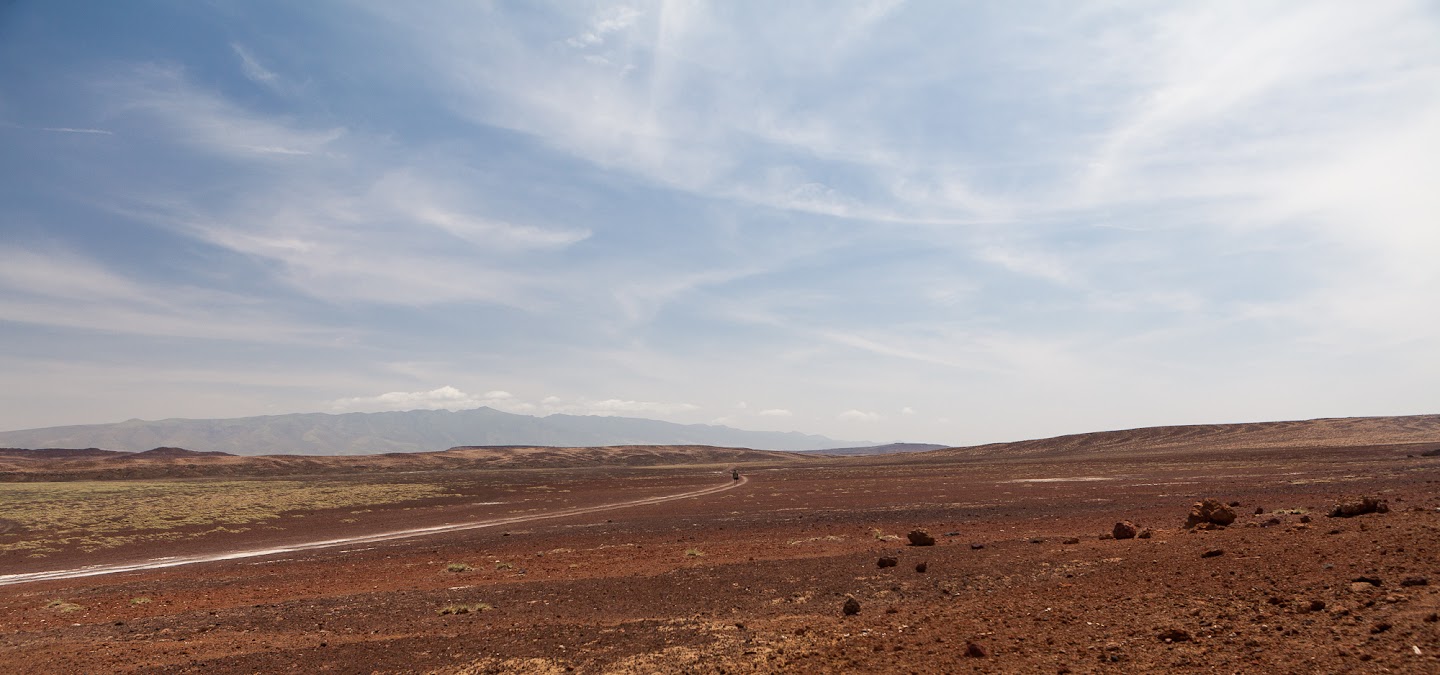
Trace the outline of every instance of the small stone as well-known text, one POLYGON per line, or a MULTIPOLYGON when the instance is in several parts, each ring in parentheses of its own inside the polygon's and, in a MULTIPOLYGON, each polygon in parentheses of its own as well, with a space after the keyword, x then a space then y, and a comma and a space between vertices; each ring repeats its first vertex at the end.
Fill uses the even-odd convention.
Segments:
POLYGON ((1209 558, 1218 557, 1224 555, 1223 549, 1210 549, 1201 554, 1201 558, 1209 558))
POLYGON ((1101 540, 1112 540, 1115 538, 1113 533, 1106 533, 1101 534, 1099 538, 1101 540))
POLYGON ((1358 576, 1351 581, 1355 583, 1364 583, 1376 587, 1383 585, 1383 582, 1381 578, 1373 576, 1358 576))
POLYGON ((1152 538, 1153 534, 1152 530, 1148 528, 1142 530, 1137 534, 1137 538, 1142 539, 1148 539, 1152 538))
POLYGON ((1404 578, 1400 583, 1401 587, 1428 586, 1428 577, 1413 576, 1404 578))
POLYGON ((894 567, 898 565, 898 559, 893 557, 880 557, 877 561, 877 567, 882 568, 894 567))
POLYGON ((1265 509, 1262 507, 1256 507, 1255 511, 1254 512, 1255 515, 1260 515, 1265 513, 1265 509))
POLYGON ((1237 500, 1233 501, 1228 502, 1228 506, 1233 507, 1237 507, 1241 506, 1241 502, 1237 500))
POLYGON ((1077 537, 1071 537, 1064 540, 1062 544, 1069 545, 1075 545, 1080 543, 1080 539, 1077 537))
POLYGON ((977 550, 984 549, 986 545, 979 543, 972 543, 969 547, 973 550, 977 550))
POLYGON ((945 532, 945 536, 952 537, 959 536, 961 532, 955 531, 945 532))
POLYGON ((1134 538, 1136 536, 1138 529, 1135 524, 1129 521, 1122 521, 1116 523, 1112 531, 1112 536, 1117 540, 1134 538))
POLYGON ((927 572, 928 568, 928 564, 925 562, 916 563, 915 570, 918 573, 923 573, 927 572))
POLYGON ((1388 631, 1392 626, 1389 622, 1381 621, 1373 625, 1370 631, 1373 634, 1379 634, 1388 631))
POLYGON ((1301 523, 1310 523, 1312 520, 1311 516, 1307 515, 1302 515, 1299 519, 1301 523))
POLYGON ((1308 607, 1308 611, 1315 612, 1323 611, 1326 607, 1325 601, 1316 599, 1309 602, 1308 607))
POLYGON ((1034 544, 1041 544, 1046 541, 1042 538, 1037 537, 1029 539, 1029 543, 1034 544))
POLYGON ((935 538, 925 530, 921 529, 914 529, 907 536, 910 546, 931 546, 935 545, 935 538))
POLYGON ((967 642, 965 653, 966 657, 979 658, 984 658, 989 655, 988 651, 981 645, 972 641, 973 642, 967 642))
POLYGON ((853 597, 848 597, 841 608, 845 616, 857 615, 860 611, 860 603, 853 597))
POLYGON ((1177 628, 1172 628, 1160 632, 1157 637, 1162 641, 1167 643, 1182 642, 1186 642, 1192 639, 1191 635, 1187 632, 1177 628))
POLYGON ((887 614, 897 614, 899 610, 893 606, 891 607, 887 607, 884 613, 887 614))
POLYGON ((1277 517, 1272 517, 1263 522, 1262 527, 1269 527, 1276 526, 1282 524, 1282 521, 1277 517))

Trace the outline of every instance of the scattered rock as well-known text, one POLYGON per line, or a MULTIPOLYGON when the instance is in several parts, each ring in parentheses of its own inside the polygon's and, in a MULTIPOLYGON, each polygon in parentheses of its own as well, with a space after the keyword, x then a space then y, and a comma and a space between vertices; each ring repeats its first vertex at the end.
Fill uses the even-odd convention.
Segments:
POLYGON ((853 597, 847 597, 847 598, 842 607, 843 614, 849 616, 858 614, 860 610, 860 603, 853 597))
POLYGON ((880 557, 877 561, 877 566, 880 568, 896 567, 898 564, 898 559, 894 557, 880 557))
POLYGON ((1241 506, 1241 502, 1237 500, 1236 501, 1232 501, 1228 502, 1228 506, 1233 507, 1237 507, 1241 506))
POLYGON ((1312 520, 1311 516, 1307 515, 1302 515, 1299 519, 1301 523, 1310 523, 1312 520))
POLYGON ((1172 628, 1160 632, 1157 637, 1162 641, 1168 643, 1191 641, 1192 637, 1188 632, 1177 628, 1172 628))
POLYGON ((1325 601, 1316 599, 1309 602, 1307 608, 1311 612, 1316 612, 1323 611, 1326 607, 1325 601))
POLYGON ((1267 527, 1276 526, 1282 524, 1281 518, 1276 517, 1272 517, 1263 522, 1261 527, 1267 527))
POLYGON ((945 536, 952 537, 961 535, 960 534, 960 532, 956 531, 945 532, 945 536))
POLYGON ((1029 539, 1029 543, 1034 544, 1041 544, 1045 542, 1045 539, 1037 537, 1029 539))
POLYGON ((1077 537, 1071 537, 1064 540, 1062 544, 1069 545, 1075 545, 1080 543, 1080 539, 1077 537))
POLYGON ((927 572, 928 568, 928 564, 925 562, 916 563, 915 570, 918 573, 923 573, 927 572))
POLYGON ((1136 536, 1140 539, 1148 539, 1152 538, 1153 534, 1152 529, 1147 528, 1140 531, 1136 536))
POLYGON ((979 658, 984 658, 989 655, 988 651, 981 645, 973 641, 971 642, 967 642, 965 653, 966 657, 979 658))
POLYGON ((1427 577, 1413 576, 1404 578, 1399 584, 1403 587, 1425 586, 1429 584, 1427 577))
POLYGON ((1354 583, 1364 583, 1376 587, 1382 586, 1383 582, 1381 578, 1373 576, 1358 576, 1351 581, 1354 583))
POLYGON ((1118 540, 1123 539, 1130 539, 1136 536, 1138 529, 1135 524, 1129 521, 1122 521, 1116 523, 1112 531, 1113 538, 1118 540))
POLYGON ((1112 540, 1115 538, 1113 533, 1106 533, 1100 535, 1099 539, 1104 540, 1112 540))
POLYGON ((984 549, 986 545, 979 543, 972 543, 969 547, 973 550, 977 550, 984 549))
POLYGON ((1433 612, 1423 618, 1423 622, 1432 623, 1440 622, 1440 613, 1433 612))
POLYGON ((1218 557, 1224 555, 1223 549, 1210 549, 1201 554, 1201 558, 1209 558, 1218 557))
POLYGON ((1373 625, 1370 631, 1373 634, 1378 634, 1389 630, 1392 626, 1389 622, 1381 621, 1373 625))
POLYGON ((1220 526, 1228 526, 1236 520, 1236 513, 1228 506, 1218 500, 1210 498, 1194 504, 1185 524, 1185 528, 1192 528, 1207 523, 1220 526))
POLYGON ((1337 503, 1328 514, 1329 517, 1342 517, 1346 518, 1373 513, 1388 513, 1389 507, 1387 502, 1373 497, 1366 496, 1352 501, 1337 503))
POLYGON ((931 546, 935 545, 935 538, 925 530, 921 529, 914 529, 907 536, 910 546, 931 546))
MULTIPOLYGON (((1255 511, 1254 512, 1255 515, 1260 515, 1265 513, 1265 509, 1262 507, 1256 507, 1255 511)), ((1234 504, 1231 505, 1234 506, 1234 504)))

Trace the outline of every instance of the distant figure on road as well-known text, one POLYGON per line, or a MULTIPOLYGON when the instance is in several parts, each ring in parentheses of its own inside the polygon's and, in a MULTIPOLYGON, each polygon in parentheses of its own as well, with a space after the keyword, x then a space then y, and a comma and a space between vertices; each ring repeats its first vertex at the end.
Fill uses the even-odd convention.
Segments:
POLYGON ((739 474, 738 469, 732 469, 732 477, 735 481, 740 479, 740 475, 739 474))

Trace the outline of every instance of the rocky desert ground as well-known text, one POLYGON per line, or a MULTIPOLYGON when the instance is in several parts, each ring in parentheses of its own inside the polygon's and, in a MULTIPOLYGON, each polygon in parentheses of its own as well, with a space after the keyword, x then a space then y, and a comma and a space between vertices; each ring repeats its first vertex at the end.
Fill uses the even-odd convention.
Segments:
POLYGON ((497 673, 1014 672, 1434 673, 1440 665, 1440 416, 1155 429, 878 457, 806 457, 719 449, 471 449, 429 455, 279 460, 162 452, 148 457, 8 452, 0 468, 0 672, 177 672, 497 673))

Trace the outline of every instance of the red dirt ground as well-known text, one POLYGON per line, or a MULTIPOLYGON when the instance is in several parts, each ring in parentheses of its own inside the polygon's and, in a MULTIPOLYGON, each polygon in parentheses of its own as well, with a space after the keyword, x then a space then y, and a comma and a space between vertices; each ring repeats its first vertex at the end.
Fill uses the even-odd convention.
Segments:
MULTIPOLYGON (((1047 456, 941 453, 746 466, 747 484, 722 493, 677 502, 380 544, 77 579, 0 586, 0 672, 440 672, 1121 672, 1440 672, 1440 458, 1419 456, 1428 444, 1214 450, 1183 447, 1128 453, 1080 450, 1047 456), (1191 504, 1205 496, 1239 502, 1239 519, 1225 530, 1183 530, 1191 504), (1324 516, 1332 503, 1361 494, 1387 499, 1391 511, 1345 519, 1324 516), (1121 519, 1154 530, 1150 539, 1102 540, 1121 519), (903 536, 922 527, 938 539, 933 547, 905 546, 903 536), (847 596, 859 600, 859 614, 842 615, 847 596), (477 608, 468 614, 440 614, 449 605, 477 608), (48 605, 58 599, 81 607, 67 613, 48 605), (880 556, 897 557, 897 567, 876 567, 880 556)), ((188 542, 162 554, 192 553, 381 530, 622 501, 725 483, 729 474, 713 467, 436 472, 423 478, 453 487, 465 496, 376 510, 365 523, 340 523, 340 512, 280 520, 280 528, 188 542), (520 484, 532 488, 521 505, 465 506, 520 484)), ((155 556, 155 551, 115 549, 32 561, 0 560, 0 574, 155 556)), ((366 476, 355 480, 419 480, 413 476, 366 476)))

